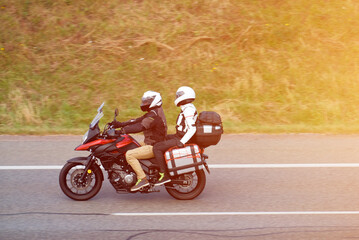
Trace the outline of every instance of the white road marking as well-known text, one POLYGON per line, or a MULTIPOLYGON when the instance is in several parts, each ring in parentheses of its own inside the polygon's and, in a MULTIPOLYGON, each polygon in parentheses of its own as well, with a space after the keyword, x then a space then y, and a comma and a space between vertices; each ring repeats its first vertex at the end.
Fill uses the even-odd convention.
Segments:
MULTIPOLYGON (((218 169, 231 169, 252 168, 332 168, 355 167, 359 167, 359 163, 314 163, 310 164, 209 164, 209 168, 218 169)), ((27 166, 0 166, 0 170, 55 170, 60 169, 64 166, 58 165, 29 165, 27 166)))
POLYGON ((49 170, 56 169, 60 169, 64 166, 48 165, 33 165, 29 166, 0 166, 0 170, 49 170))
POLYGON ((222 216, 229 215, 234 216, 232 215, 242 216, 249 215, 247 216, 264 215, 359 215, 359 211, 292 211, 288 212, 146 212, 140 213, 142 212, 132 213, 113 213, 109 215, 118 216, 222 216))
POLYGON ((359 167, 359 163, 313 163, 309 164, 217 164, 209 165, 210 168, 325 168, 336 167, 334 168, 343 167, 359 167))

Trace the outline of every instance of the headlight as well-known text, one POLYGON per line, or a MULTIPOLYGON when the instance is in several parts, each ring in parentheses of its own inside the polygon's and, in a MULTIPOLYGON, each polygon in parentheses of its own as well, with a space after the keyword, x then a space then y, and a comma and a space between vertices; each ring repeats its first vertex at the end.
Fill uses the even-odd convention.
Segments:
POLYGON ((82 142, 83 143, 87 140, 88 136, 89 130, 83 135, 82 142))

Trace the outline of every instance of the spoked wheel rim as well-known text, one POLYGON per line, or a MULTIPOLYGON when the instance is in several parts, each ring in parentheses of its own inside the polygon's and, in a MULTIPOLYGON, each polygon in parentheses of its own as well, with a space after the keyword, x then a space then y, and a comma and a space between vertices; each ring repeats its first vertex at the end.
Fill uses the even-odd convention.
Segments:
POLYGON ((79 195, 83 194, 87 194, 92 191, 95 185, 96 181, 95 176, 92 172, 91 169, 89 172, 86 177, 82 180, 81 179, 85 171, 85 166, 81 165, 77 165, 77 166, 72 167, 68 172, 66 176, 66 184, 69 189, 71 192, 79 195))
POLYGON ((59 182, 61 189, 64 193, 66 195, 72 199, 80 201, 84 201, 89 199, 95 196, 99 191, 101 189, 103 177, 101 170, 97 165, 91 167, 88 171, 85 177, 81 179, 85 171, 85 166, 79 163, 66 163, 62 169, 59 176, 59 182))
POLYGON ((189 193, 191 192, 197 187, 198 183, 198 177, 196 173, 194 172, 186 174, 185 174, 179 177, 180 180, 184 180, 185 184, 180 184, 182 185, 177 184, 173 184, 173 186, 172 187, 180 193, 189 193))
POLYGON ((177 177, 176 180, 181 180, 182 184, 169 183, 165 185, 166 187, 166 191, 173 197, 180 200, 190 200, 195 198, 199 195, 200 195, 204 188, 206 184, 206 178, 205 174, 203 170, 199 170, 199 171, 188 173, 177 177))

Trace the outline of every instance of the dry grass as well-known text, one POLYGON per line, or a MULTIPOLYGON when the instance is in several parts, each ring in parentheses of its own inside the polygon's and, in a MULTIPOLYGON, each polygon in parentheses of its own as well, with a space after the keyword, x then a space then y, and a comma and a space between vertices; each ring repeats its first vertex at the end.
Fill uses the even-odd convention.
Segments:
POLYGON ((214 110, 219 112, 224 120, 226 132, 301 132, 358 132, 359 120, 359 42, 357 38, 359 34, 359 5, 356 1, 312 1, 308 0, 290 1, 279 0, 253 1, 226 0, 140 1, 55 1, 46 0, 24 1, 11 0, 0 4, 0 91, 0 132, 18 132, 22 129, 46 129, 50 132, 67 131, 86 127, 96 108, 103 101, 107 102, 107 121, 111 118, 113 108, 120 107, 122 120, 142 114, 138 107, 140 97, 144 91, 151 89, 162 93, 169 123, 174 122, 178 111, 173 103, 175 90, 182 85, 191 85, 197 92, 196 104, 199 110, 214 110))

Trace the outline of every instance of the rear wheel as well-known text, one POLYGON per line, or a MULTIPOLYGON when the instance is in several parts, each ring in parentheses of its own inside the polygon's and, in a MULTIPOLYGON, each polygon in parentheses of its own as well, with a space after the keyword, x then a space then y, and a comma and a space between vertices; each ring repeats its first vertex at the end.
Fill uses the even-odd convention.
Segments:
POLYGON ((166 187, 166 191, 173 197, 180 200, 190 200, 195 198, 200 195, 202 191, 203 191, 206 184, 206 176, 203 170, 199 170, 194 172, 185 174, 179 176, 174 180, 180 180, 184 182, 183 184, 177 184, 169 183, 165 185, 166 187))
POLYGON ((59 183, 61 188, 65 195, 66 195, 72 199, 80 201, 84 201, 89 199, 93 197, 98 193, 101 188, 102 184, 102 179, 100 174, 101 169, 96 165, 95 165, 89 169, 86 177, 82 181, 81 178, 83 175, 85 170, 85 166, 80 163, 66 163, 62 169, 59 176, 59 183))

